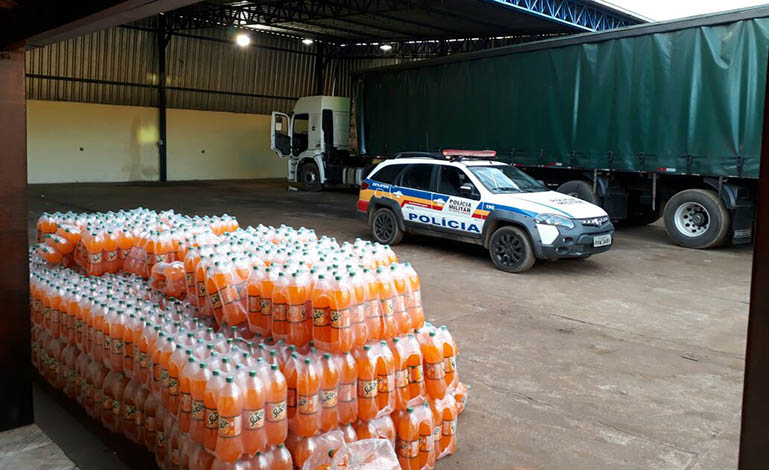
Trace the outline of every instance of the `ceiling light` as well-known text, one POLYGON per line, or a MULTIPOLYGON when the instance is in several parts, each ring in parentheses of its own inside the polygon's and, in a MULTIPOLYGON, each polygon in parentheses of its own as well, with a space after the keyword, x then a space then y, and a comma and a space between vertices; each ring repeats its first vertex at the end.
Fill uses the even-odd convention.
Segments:
POLYGON ((251 41, 251 39, 249 35, 242 33, 236 36, 235 40, 238 46, 243 47, 245 47, 249 45, 251 41))
POLYGON ((392 50, 392 45, 388 44, 382 44, 380 47, 380 49, 384 51, 388 51, 392 50))
POLYGON ((313 44, 314 41, 312 39, 308 38, 303 38, 301 42, 305 45, 309 46, 309 45, 313 44))

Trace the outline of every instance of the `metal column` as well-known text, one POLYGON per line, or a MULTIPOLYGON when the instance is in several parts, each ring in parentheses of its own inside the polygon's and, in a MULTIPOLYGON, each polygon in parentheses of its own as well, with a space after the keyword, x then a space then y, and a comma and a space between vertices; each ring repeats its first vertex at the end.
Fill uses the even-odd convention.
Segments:
POLYGON ((3 374, 0 392, 0 431, 33 423, 31 347, 31 337, 29 307, 29 287, 27 223, 27 166, 26 143, 25 61, 23 47, 13 50, 0 50, 0 140, 2 147, 0 162, 0 199, 4 208, 0 212, 0 244, 3 248, 3 259, 0 271, 0 283, 2 294, 2 319, 0 323, 0 370, 3 374))
POLYGON ((765 95, 761 153, 760 184, 757 200, 755 246, 754 244, 748 332, 745 365, 745 372, 739 457, 739 470, 761 470, 769 468, 769 391, 769 288, 769 210, 769 113, 769 91, 765 95))
POLYGON ((159 148, 159 180, 163 182, 167 181, 167 123, 166 100, 166 59, 165 55, 167 40, 167 25, 165 15, 160 14, 158 18, 157 43, 158 48, 157 52, 158 56, 158 103, 159 117, 158 121, 159 133, 158 150, 159 148))

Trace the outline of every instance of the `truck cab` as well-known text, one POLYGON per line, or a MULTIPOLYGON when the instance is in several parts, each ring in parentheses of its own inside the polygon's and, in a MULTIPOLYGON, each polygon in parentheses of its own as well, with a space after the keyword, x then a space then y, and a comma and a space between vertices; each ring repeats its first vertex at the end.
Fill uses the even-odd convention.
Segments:
POLYGON ((310 191, 318 191, 328 184, 360 185, 364 170, 368 163, 366 159, 353 155, 350 151, 350 99, 345 97, 327 96, 301 97, 296 103, 291 116, 280 112, 273 112, 271 124, 271 148, 279 157, 287 160, 289 182, 299 182, 303 189, 310 191))

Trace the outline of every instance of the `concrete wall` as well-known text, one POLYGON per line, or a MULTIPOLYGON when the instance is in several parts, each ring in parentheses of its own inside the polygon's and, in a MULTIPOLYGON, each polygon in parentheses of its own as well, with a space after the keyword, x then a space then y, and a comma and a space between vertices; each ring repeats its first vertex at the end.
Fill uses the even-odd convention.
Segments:
MULTIPOLYGON (((27 100, 28 124, 28 179, 30 183, 153 181, 158 180, 157 113, 156 108, 27 100)), ((168 130, 168 180, 284 178, 287 173, 285 161, 278 158, 269 148, 269 134, 270 116, 262 115, 169 109, 167 122, 168 130)))
POLYGON ((285 178, 287 174, 287 162, 279 158, 270 148, 270 116, 264 115, 174 109, 168 111, 168 180, 279 178, 285 178))

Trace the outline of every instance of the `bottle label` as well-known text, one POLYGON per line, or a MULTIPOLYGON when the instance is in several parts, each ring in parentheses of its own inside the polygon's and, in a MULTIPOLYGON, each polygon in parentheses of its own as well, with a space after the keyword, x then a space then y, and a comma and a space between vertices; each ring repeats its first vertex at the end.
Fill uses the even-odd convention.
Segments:
POLYGON ((155 254, 154 258, 155 262, 155 264, 160 263, 165 263, 165 262, 169 261, 169 255, 167 254, 155 254))
POLYGON ((238 290, 233 286, 227 286, 219 290, 219 294, 223 304, 227 305, 240 300, 238 290))
POLYGON ((90 254, 89 256, 89 260, 91 264, 98 264, 102 262, 102 253, 98 253, 94 254, 90 254))
POLYGON ((273 315, 273 321, 287 321, 287 305, 282 303, 274 303, 272 307, 273 315))
POLYGON ((261 298, 259 302, 260 302, 260 306, 261 314, 267 316, 273 315, 272 314, 272 304, 271 299, 261 298))
POLYGON ((456 369, 456 356, 451 356, 444 359, 444 371, 446 374, 453 373, 456 369))
POLYGON ((149 366, 149 358, 148 354, 144 352, 140 352, 139 355, 139 362, 140 368, 147 369, 149 366))
POLYGON ((246 417, 246 430, 255 430, 260 429, 264 426, 265 420, 265 409, 259 409, 257 410, 245 410, 244 414, 246 417))
POLYGON ((385 375, 378 375, 378 394, 383 394, 392 392, 395 388, 395 379, 394 374, 389 374, 385 375))
POLYGON ((420 435, 419 440, 419 452, 425 452, 429 453, 433 451, 434 445, 434 440, 431 433, 426 435, 420 435))
POLYGON ((137 409, 135 405, 126 405, 124 408, 124 419, 125 421, 134 422, 135 424, 136 418, 136 413, 137 409))
POLYGON ((112 353, 115 354, 122 354, 123 352, 124 343, 122 339, 117 338, 112 340, 112 353))
POLYGON ((319 396, 317 393, 312 395, 297 395, 297 411, 299 414, 308 415, 314 414, 318 412, 320 407, 319 404, 319 396))
POLYGON ((330 322, 329 309, 325 308, 313 308, 313 325, 317 327, 322 327, 329 326, 330 322))
POLYGON ((213 409, 206 408, 205 409, 205 427, 211 429, 217 429, 218 425, 219 417, 217 410, 213 409))
POLYGON ((200 421, 204 420, 205 414, 205 408, 203 400, 193 400, 191 406, 191 414, 192 412, 191 418, 194 420, 200 421))
POLYGON ((112 407, 112 412, 114 416, 120 416, 121 412, 121 402, 117 400, 113 400, 112 407))
POLYGON ((282 421, 286 419, 287 411, 287 405, 285 401, 274 403, 266 402, 266 414, 268 422, 278 422, 282 421))
POLYGON ((191 413, 192 409, 192 401, 190 393, 181 393, 180 402, 180 411, 184 413, 191 413))
POLYGON ((226 438, 233 438, 239 436, 241 433, 242 428, 241 421, 241 415, 232 417, 228 417, 220 416, 219 419, 218 431, 219 437, 226 438))
POLYGON ((221 303, 221 298, 219 292, 211 292, 209 293, 210 301, 214 309, 216 309, 221 308, 222 304, 221 303))
POLYGON ((174 396, 180 395, 179 394, 179 383, 177 379, 169 376, 168 381, 168 391, 169 395, 174 396))
POLYGON ((376 379, 370 380, 358 380, 358 397, 366 399, 376 398, 378 389, 378 379, 374 378, 376 379))
POLYGON ((261 305, 260 298, 259 296, 249 295, 248 298, 248 311, 251 313, 259 313, 261 310, 261 305))
POLYGON ((304 303, 300 305, 289 305, 287 310, 288 310, 287 316, 288 322, 293 323, 303 323, 306 319, 306 307, 304 303))
POLYGON ((444 373, 443 362, 438 363, 425 363, 425 376, 427 380, 444 380, 444 373))
POLYGON ((353 402, 355 399, 354 391, 356 387, 355 381, 350 383, 339 384, 338 401, 346 403, 353 402))
POLYGON ((108 354, 111 352, 111 337, 107 335, 103 335, 103 348, 105 353, 108 354))
POLYGON ((396 451, 398 455, 403 458, 410 459, 417 458, 419 453, 419 441, 415 440, 411 441, 398 439, 396 441, 396 451))
POLYGON ((394 312, 394 302, 392 298, 387 298, 389 299, 385 299, 381 300, 382 316, 388 317, 393 316, 394 312))
POLYGON ((343 329, 350 328, 350 309, 345 309, 341 310, 331 310, 330 315, 331 327, 335 329, 343 329))
POLYGON ((162 431, 158 431, 156 434, 156 448, 163 448, 165 444, 165 433, 162 431))
POLYGON ((396 295, 393 300, 393 306, 394 312, 402 312, 406 311, 405 295, 396 295))
POLYGON ((188 292, 193 290, 195 285, 194 278, 194 273, 185 273, 186 287, 187 285, 188 291, 188 292))
POLYGON ((101 330, 97 330, 95 336, 95 344, 98 346, 102 346, 103 344, 104 336, 102 331, 101 330))
POLYGON ((102 401, 103 409, 103 410, 107 411, 111 410, 113 405, 113 401, 111 397, 107 397, 105 396, 102 401))
POLYGON ((396 372, 396 387, 400 389, 408 387, 409 379, 409 373, 408 369, 404 369, 396 372))
POLYGON ((380 317, 381 311, 381 306, 378 300, 379 299, 374 299, 369 302, 370 306, 368 310, 368 318, 377 319, 380 317))
POLYGON ((333 408, 337 406, 338 402, 338 397, 337 390, 321 390, 320 395, 320 400, 322 408, 333 408))
MULTIPOLYGON (((133 350, 132 356, 135 357, 140 357, 140 350, 138 345, 137 344, 133 344, 132 347, 132 352, 133 350)), ((132 343, 126 343, 126 347, 127 347, 132 343)), ((128 352, 127 355, 128 357, 128 352)))
POLYGON ((442 436, 452 436, 456 434, 456 429, 457 423, 456 419, 452 420, 444 420, 442 424, 442 436))
POLYGON ((117 249, 112 251, 108 251, 103 253, 103 257, 106 261, 107 262, 114 262, 118 257, 118 253, 117 249))
POLYGON ((148 433, 154 433, 156 430, 155 421, 155 417, 153 416, 147 416, 145 422, 145 428, 148 433))
POLYGON ((152 366, 153 370, 153 381, 156 382, 160 382, 162 378, 162 370, 160 364, 158 363, 153 362, 152 366))
POLYGON ((169 386, 169 375, 167 370, 163 369, 161 369, 160 381, 163 388, 168 388, 169 386))
POLYGON ((197 293, 198 297, 202 297, 206 295, 206 290, 204 282, 199 281, 198 283, 197 281, 197 293))
POLYGON ((442 427, 441 422, 434 427, 433 434, 433 440, 437 442, 438 441, 440 441, 441 437, 441 433, 442 427))

